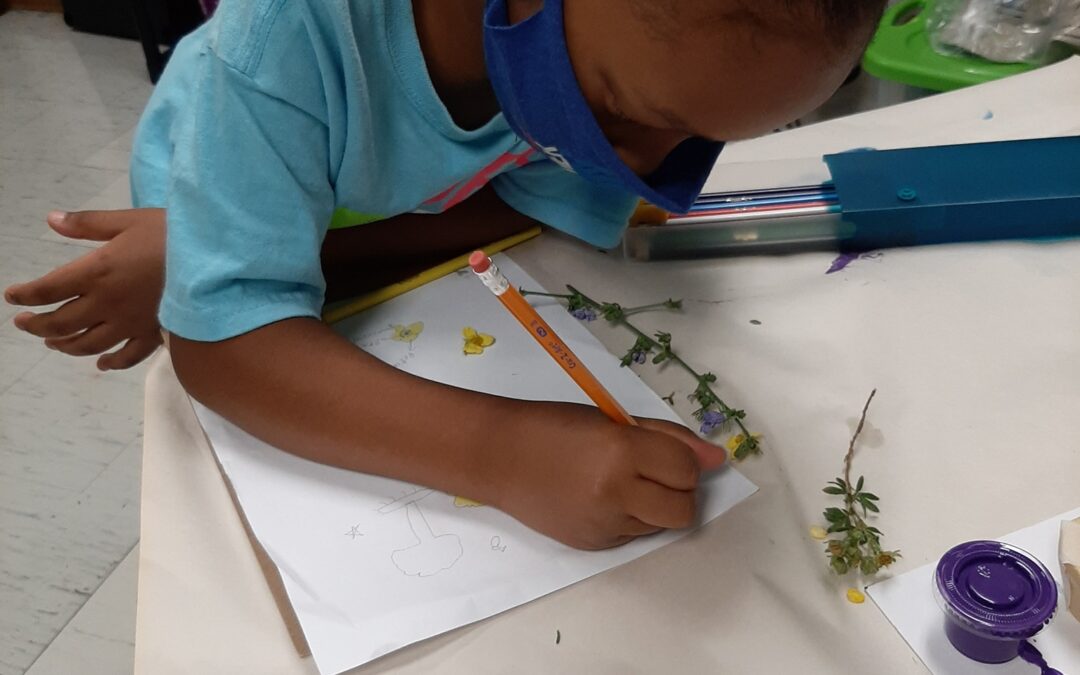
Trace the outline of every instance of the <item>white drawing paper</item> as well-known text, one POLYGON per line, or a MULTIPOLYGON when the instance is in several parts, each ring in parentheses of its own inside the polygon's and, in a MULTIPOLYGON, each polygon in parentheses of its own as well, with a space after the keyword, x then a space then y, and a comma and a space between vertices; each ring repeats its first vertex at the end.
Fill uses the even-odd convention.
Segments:
MULTIPOLYGON (((603 552, 580 552, 532 531, 502 512, 424 487, 323 466, 280 451, 251 436, 197 403, 196 411, 254 533, 278 569, 321 674, 343 672, 405 646, 510 609, 641 556, 683 536, 686 532, 667 532, 603 552)), ((472 274, 457 272, 339 324, 338 329, 362 348, 400 369, 443 383, 521 399, 589 402, 583 393, 472 274), (496 339, 478 355, 463 354, 465 326, 496 339)), ((557 303, 551 301, 537 304, 539 312, 631 414, 679 421, 670 408, 557 303)), ((726 468, 704 480, 699 499, 702 523, 715 518, 755 492, 757 488, 734 469, 726 468)), ((538 291, 540 287, 504 255, 496 260, 512 282, 538 291)), ((447 421, 426 418, 423 410, 415 410, 416 424, 443 424, 447 421)))
MULTIPOLYGON (((867 590, 870 596, 929 670, 936 675, 1038 675, 1039 668, 1018 658, 1004 664, 985 664, 969 659, 953 648, 944 634, 944 617, 933 596, 932 589, 935 562, 873 585, 867 590)), ((1041 652, 1049 665, 1067 675, 1080 673, 1080 623, 1065 610, 1060 564, 1058 565, 1058 540, 1061 521, 1080 517, 1080 508, 1002 537, 1000 540, 1023 549, 1041 561, 1053 575, 1058 585, 1059 605, 1052 622, 1031 641, 1041 652)))

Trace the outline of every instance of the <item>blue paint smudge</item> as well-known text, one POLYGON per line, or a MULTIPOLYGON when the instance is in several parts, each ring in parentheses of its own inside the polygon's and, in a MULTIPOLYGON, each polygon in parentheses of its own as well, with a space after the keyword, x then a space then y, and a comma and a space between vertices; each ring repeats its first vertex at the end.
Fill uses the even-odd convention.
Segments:
POLYGON ((982 117, 983 120, 990 120, 994 119, 994 112, 991 110, 987 110, 982 117))

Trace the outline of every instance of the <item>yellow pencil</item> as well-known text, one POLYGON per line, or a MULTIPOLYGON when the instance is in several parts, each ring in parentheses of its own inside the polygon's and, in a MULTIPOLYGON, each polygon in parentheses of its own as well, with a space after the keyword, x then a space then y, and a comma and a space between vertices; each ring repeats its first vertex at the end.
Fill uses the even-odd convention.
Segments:
POLYGON ((493 263, 488 254, 477 250, 469 257, 469 263, 473 271, 488 288, 496 295, 503 305, 519 322, 522 326, 597 406, 600 410, 617 423, 632 426, 638 426, 636 421, 602 385, 551 327, 510 283, 493 263))
MULTIPOLYGON (((322 317, 325 323, 332 324, 359 313, 464 268, 468 267, 470 254, 465 254, 402 281, 358 297, 352 300, 324 311, 322 317)), ((538 226, 490 244, 482 249, 489 256, 529 240, 541 234, 541 228, 538 226)))

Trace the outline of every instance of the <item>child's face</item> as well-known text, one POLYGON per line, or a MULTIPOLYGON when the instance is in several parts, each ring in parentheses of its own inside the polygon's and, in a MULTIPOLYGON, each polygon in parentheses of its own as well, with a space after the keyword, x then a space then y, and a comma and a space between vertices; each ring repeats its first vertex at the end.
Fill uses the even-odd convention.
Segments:
POLYGON ((736 20, 664 39, 633 11, 613 12, 611 2, 565 2, 565 28, 570 55, 579 84, 602 129, 623 161, 640 176, 651 172, 680 142, 694 135, 724 142, 752 137, 771 131, 818 107, 841 85, 858 58, 862 44, 855 39, 846 50, 827 45, 809 27, 802 36, 766 29, 736 20))

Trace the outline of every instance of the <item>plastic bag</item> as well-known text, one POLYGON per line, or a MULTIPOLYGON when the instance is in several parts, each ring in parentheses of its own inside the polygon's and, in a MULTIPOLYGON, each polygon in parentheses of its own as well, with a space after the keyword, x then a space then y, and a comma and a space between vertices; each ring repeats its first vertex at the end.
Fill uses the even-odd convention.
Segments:
POLYGON ((928 18, 928 27, 931 43, 937 51, 944 53, 968 52, 993 61, 1044 63, 1051 52, 1051 46, 1073 19, 1078 4, 1076 0, 937 0, 928 18))

